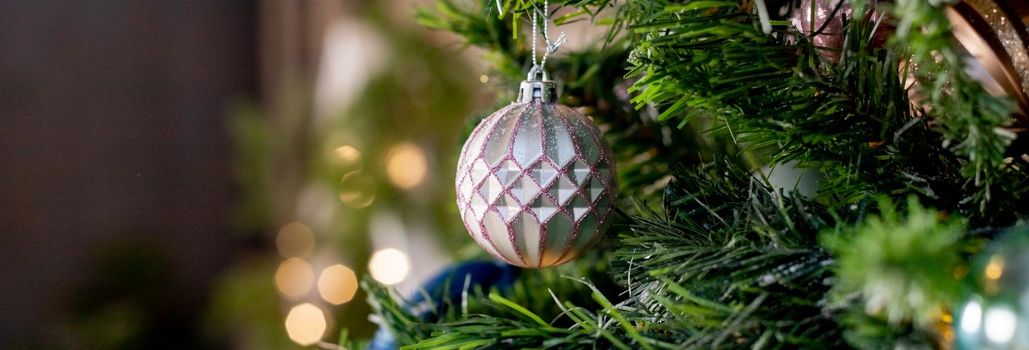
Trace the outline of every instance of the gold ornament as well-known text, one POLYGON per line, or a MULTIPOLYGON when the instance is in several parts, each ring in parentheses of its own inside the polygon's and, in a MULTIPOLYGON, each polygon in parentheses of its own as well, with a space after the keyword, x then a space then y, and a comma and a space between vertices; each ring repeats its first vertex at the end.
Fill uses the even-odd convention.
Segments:
POLYGON ((980 81, 988 92, 996 96, 1009 96, 1017 102, 1020 110, 1018 114, 1024 120, 1029 110, 1029 35, 1025 24, 1016 9, 1022 1, 1008 2, 996 0, 965 0, 947 8, 947 14, 954 37, 959 45, 972 59, 966 60, 968 65, 966 69, 976 80, 980 81))

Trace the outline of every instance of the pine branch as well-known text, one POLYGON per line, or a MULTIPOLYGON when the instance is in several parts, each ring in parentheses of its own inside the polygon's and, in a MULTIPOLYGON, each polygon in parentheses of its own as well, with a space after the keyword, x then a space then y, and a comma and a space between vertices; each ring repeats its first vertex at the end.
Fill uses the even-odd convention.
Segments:
POLYGON ((864 343, 887 340, 894 343, 908 329, 914 336, 932 329, 947 306, 958 302, 958 281, 955 275, 960 264, 965 243, 961 240, 965 222, 959 218, 939 219, 940 213, 923 207, 912 197, 903 211, 896 209, 892 202, 884 199, 880 204, 881 214, 873 217, 838 234, 824 235, 824 239, 838 257, 836 267, 838 279, 833 292, 835 301, 842 305, 849 305, 852 310, 845 320, 851 330, 852 341, 864 343))
POLYGON ((1012 99, 992 96, 965 72, 963 61, 950 42, 949 21, 943 11, 948 2, 929 2, 917 0, 902 0, 895 3, 892 13, 899 18, 894 44, 910 54, 911 65, 918 68, 911 70, 917 83, 915 88, 925 97, 924 111, 937 119, 933 129, 943 136, 943 145, 961 157, 962 174, 968 181, 970 200, 974 201, 977 216, 1018 203, 1024 198, 1026 171, 1010 165, 1005 159, 1006 148, 1014 138, 1014 132, 1004 129, 1011 125, 1015 103, 1012 99), (998 189, 1019 191, 1013 194, 998 191, 998 189))
MULTIPOLYGON (((940 217, 968 217, 971 225, 1006 225, 1029 212, 1021 203, 1029 189, 1028 169, 1003 159, 1010 103, 991 97, 961 71, 960 62, 947 57, 916 73, 921 85, 935 92, 922 109, 911 107, 900 63, 950 55, 941 9, 915 0, 897 0, 898 36, 889 47, 870 47, 873 25, 862 20, 862 1, 854 2, 856 17, 845 23, 845 41, 838 64, 821 58, 809 40, 780 20, 762 22, 746 2, 652 0, 627 2, 614 12, 610 34, 605 45, 573 53, 556 65, 552 76, 566 83, 564 103, 582 107, 595 116, 617 148, 624 194, 635 194, 674 174, 664 193, 661 214, 641 204, 610 255, 613 277, 628 290, 606 284, 595 259, 573 265, 582 270, 565 280, 550 269, 523 277, 511 292, 472 293, 466 310, 454 308, 430 321, 406 317, 402 307, 390 307, 389 293, 371 293, 381 315, 412 349, 435 348, 819 348, 929 346, 934 340, 924 321, 952 296, 947 271, 926 269, 930 261, 952 267, 959 225, 940 217), (792 162, 821 171, 824 179, 814 199, 774 190, 734 157, 714 158, 713 154, 738 153, 772 163, 792 162), (906 207, 880 206, 873 198, 917 198, 906 207), (888 297, 874 294, 884 279, 897 286, 888 297), (926 302, 913 305, 902 301, 920 292, 926 302), (631 82, 632 101, 618 90, 631 82), (888 252, 892 246, 908 248, 904 254, 888 252), (940 210, 926 211, 917 202, 940 210), (771 23, 771 36, 761 29, 771 23), (700 167, 701 159, 716 160, 700 167)), ((483 7, 466 11, 453 0, 443 0, 435 12, 421 12, 423 24, 454 32, 490 52, 506 85, 520 79, 527 66, 527 47, 520 37, 522 16, 541 2, 525 0, 482 1, 483 7)), ((562 1, 580 9, 562 21, 597 17, 611 1, 562 1)))
MULTIPOLYGON (((774 26, 774 35, 763 35, 755 16, 733 3, 713 2, 637 1, 629 15, 633 20, 632 30, 638 39, 631 61, 635 66, 629 75, 640 77, 631 90, 637 93, 635 100, 639 108, 651 103, 661 107, 663 121, 679 117, 684 123, 711 118, 717 132, 727 133, 749 150, 769 154, 773 162, 799 161, 802 166, 824 170, 827 181, 823 194, 827 200, 845 206, 875 193, 901 197, 915 195, 932 206, 960 213, 984 223, 1009 224, 1028 211, 1013 204, 1025 197, 1026 169, 1003 164, 1004 132, 995 131, 1007 121, 1003 103, 995 104, 976 82, 960 79, 961 66, 948 66, 938 69, 956 76, 947 82, 957 93, 935 86, 936 95, 948 104, 933 109, 942 115, 913 114, 898 68, 907 55, 896 46, 911 45, 916 48, 928 45, 942 51, 940 37, 908 35, 891 48, 870 47, 873 24, 858 17, 846 23, 846 35, 841 61, 835 65, 818 57, 817 49, 787 25, 774 26), (998 194, 993 187, 1002 187, 1010 191, 998 194)), ((914 0, 923 7, 896 14, 903 17, 942 17, 942 10, 914 0)))
POLYGON ((616 276, 629 287, 630 299, 635 302, 633 317, 660 321, 658 327, 671 336, 664 340, 701 348, 748 348, 760 346, 843 347, 842 329, 836 323, 824 297, 829 288, 831 257, 816 242, 818 232, 836 227, 834 216, 823 206, 802 198, 796 192, 789 196, 776 192, 736 162, 720 160, 700 168, 679 171, 665 194, 665 217, 654 213, 636 219, 631 231, 623 234, 613 260, 616 276))
MULTIPOLYGON (((618 302, 621 289, 608 277, 606 257, 599 251, 594 251, 573 263, 542 270, 523 270, 514 284, 506 287, 483 290, 474 287, 461 291, 461 300, 433 300, 445 304, 423 315, 415 315, 411 305, 371 279, 363 280, 362 287, 369 293, 369 300, 380 320, 380 325, 388 329, 398 343, 413 348, 458 347, 481 348, 485 346, 509 346, 505 348, 521 348, 533 339, 561 333, 570 336, 576 342, 581 337, 594 338, 594 334, 576 334, 580 331, 568 331, 580 322, 554 305, 554 295, 561 295, 567 305, 581 305, 575 310, 597 310, 603 308, 600 300, 618 302), (498 343, 492 331, 505 333, 520 339, 509 343, 498 343), (535 333, 526 330, 534 329, 535 333)), ((449 291, 442 291, 441 295, 450 295, 449 291)))

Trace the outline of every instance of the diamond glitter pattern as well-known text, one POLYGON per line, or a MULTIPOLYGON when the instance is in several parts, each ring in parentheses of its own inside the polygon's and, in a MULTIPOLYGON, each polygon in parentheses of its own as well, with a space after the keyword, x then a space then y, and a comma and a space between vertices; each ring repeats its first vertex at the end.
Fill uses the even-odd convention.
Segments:
POLYGON ((463 148, 456 177, 459 209, 470 234, 486 251, 511 264, 526 267, 541 267, 557 265, 574 259, 602 235, 609 223, 615 194, 614 164, 610 158, 611 151, 592 122, 577 112, 565 106, 534 101, 513 104, 491 115, 478 126, 463 148))

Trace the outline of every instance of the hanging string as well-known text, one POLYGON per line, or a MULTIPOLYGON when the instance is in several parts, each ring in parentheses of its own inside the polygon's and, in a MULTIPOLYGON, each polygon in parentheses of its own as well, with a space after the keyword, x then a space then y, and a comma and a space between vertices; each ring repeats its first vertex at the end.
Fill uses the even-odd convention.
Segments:
POLYGON ((532 15, 532 42, 531 46, 532 52, 531 60, 532 58, 533 69, 541 68, 540 67, 537 62, 537 56, 536 52, 537 48, 538 14, 534 8, 532 15))
POLYGON ((556 41, 550 41, 548 20, 549 16, 547 12, 549 8, 549 0, 544 0, 544 5, 542 10, 534 7, 532 14, 532 60, 533 66, 529 73, 531 77, 537 72, 543 71, 548 57, 559 49, 567 40, 564 32, 560 32, 556 41), (546 45, 546 49, 541 60, 537 62, 537 52, 538 22, 538 18, 540 13, 544 15, 543 26, 543 31, 542 35, 546 45))

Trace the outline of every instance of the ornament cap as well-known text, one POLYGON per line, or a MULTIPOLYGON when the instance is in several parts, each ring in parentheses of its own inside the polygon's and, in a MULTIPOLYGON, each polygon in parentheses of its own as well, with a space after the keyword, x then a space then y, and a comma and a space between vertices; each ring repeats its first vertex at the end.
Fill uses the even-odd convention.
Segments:
POLYGON ((537 101, 547 103, 555 103, 557 100, 556 83, 548 80, 527 80, 521 82, 518 99, 517 100, 518 103, 537 101))

